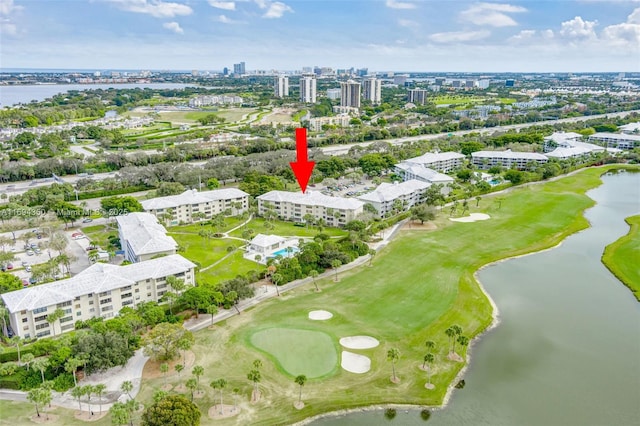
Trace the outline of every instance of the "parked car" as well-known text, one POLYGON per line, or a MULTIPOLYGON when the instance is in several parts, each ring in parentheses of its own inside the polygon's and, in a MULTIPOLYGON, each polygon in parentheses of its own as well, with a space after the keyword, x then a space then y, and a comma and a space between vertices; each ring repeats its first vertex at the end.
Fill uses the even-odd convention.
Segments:
POLYGON ((87 247, 86 250, 87 251, 97 250, 98 248, 97 246, 91 245, 87 247))
POLYGON ((89 223, 93 221, 94 220, 90 218, 86 218, 81 221, 84 223, 89 223))
POLYGON ((38 281, 34 278, 33 277, 29 278, 29 283, 32 285, 36 284, 37 282, 38 281))
POLYGON ((26 279, 22 279, 23 288, 24 287, 25 287, 29 285, 29 281, 26 279))
POLYGON ((41 250, 40 249, 36 247, 34 250, 35 254, 41 254, 41 250))
POLYGON ((25 261, 22 261, 21 263, 23 267, 25 267, 29 265, 29 262, 25 261))
POLYGON ((28 264, 25 268, 26 273, 27 272, 31 272, 32 271, 32 267, 29 265, 28 264))
POLYGON ((34 255, 34 251, 33 251, 29 249, 29 250, 26 251, 26 253, 28 256, 32 256, 34 255))
POLYGON ((38 244, 36 243, 31 243, 30 245, 31 246, 29 247, 33 249, 38 247, 38 244))
POLYGON ((14 268, 14 265, 12 263, 8 263, 7 266, 7 270, 10 270, 14 268))

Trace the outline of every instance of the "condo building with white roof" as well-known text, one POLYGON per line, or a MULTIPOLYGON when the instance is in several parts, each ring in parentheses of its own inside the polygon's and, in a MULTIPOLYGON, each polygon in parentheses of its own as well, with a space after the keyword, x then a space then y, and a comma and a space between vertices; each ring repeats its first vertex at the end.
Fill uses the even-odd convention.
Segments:
POLYGON ((145 211, 154 215, 161 220, 165 220, 165 215, 172 217, 165 222, 171 225, 177 225, 181 223, 191 223, 209 219, 218 214, 230 211, 232 215, 237 215, 247 210, 249 206, 249 194, 236 188, 226 188, 215 190, 199 192, 195 189, 187 190, 180 194, 171 196, 160 197, 142 201, 141 204, 145 211), (203 217, 195 213, 203 213, 203 217))
POLYGON ((441 193, 445 194, 450 193, 450 185, 454 183, 455 179, 452 177, 429 168, 421 164, 406 162, 402 162, 395 165, 394 172, 400 176, 406 181, 414 179, 430 184, 438 184, 442 185, 441 193))
POLYGON ((175 254, 178 245, 174 239, 166 235, 166 230, 163 226, 159 224, 155 216, 149 213, 139 212, 117 216, 116 219, 118 226, 121 247, 124 252, 125 259, 133 263, 141 262, 160 255, 168 255, 175 254))
POLYGON ((353 220, 363 212, 364 203, 356 199, 328 196, 318 192, 308 190, 304 192, 271 191, 257 197, 258 205, 258 214, 263 215, 269 209, 273 209, 281 219, 297 222, 304 222, 305 215, 312 215, 315 220, 323 219, 328 226, 340 227, 353 220))
POLYGON ((5 293, 0 296, 9 312, 9 321, 14 332, 22 338, 32 338, 50 336, 73 330, 77 320, 85 321, 95 317, 110 318, 116 315, 125 306, 134 307, 139 303, 153 301, 157 303, 168 290, 167 277, 174 276, 190 286, 195 284, 195 264, 177 254, 159 258, 125 266, 97 263, 71 278, 5 293), (57 309, 62 309, 65 316, 50 324, 47 320, 48 315, 57 309))
POLYGON ((455 152, 443 152, 439 153, 426 153, 420 156, 408 159, 403 162, 423 165, 425 167, 446 173, 450 172, 462 166, 465 158, 465 155, 455 152))
POLYGON ((603 144, 607 147, 628 150, 630 150, 636 147, 640 146, 640 135, 611 133, 605 132, 597 133, 589 136, 589 142, 598 142, 603 144))
POLYGON ((383 218, 395 212, 398 208, 405 211, 417 204, 420 204, 423 200, 425 192, 431 185, 422 181, 413 179, 399 183, 382 183, 373 191, 362 195, 357 198, 361 201, 370 204, 376 209, 378 217, 383 218))
POLYGON ((507 168, 527 169, 531 163, 540 164, 545 164, 548 160, 547 156, 538 153, 524 152, 516 152, 509 150, 504 151, 476 151, 471 154, 473 165, 481 169, 487 169, 493 166, 499 166, 507 168))

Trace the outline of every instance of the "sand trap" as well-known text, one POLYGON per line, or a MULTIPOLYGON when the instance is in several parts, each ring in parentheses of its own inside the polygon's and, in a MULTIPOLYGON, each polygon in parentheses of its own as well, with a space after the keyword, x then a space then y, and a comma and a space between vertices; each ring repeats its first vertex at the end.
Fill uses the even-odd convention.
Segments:
POLYGON ((473 222, 486 220, 490 219, 490 216, 486 214, 482 213, 473 213, 468 216, 459 218, 450 218, 449 220, 457 222, 473 222))
POLYGON ((367 336, 352 336, 348 337, 340 338, 340 344, 344 347, 350 349, 368 349, 377 347, 379 345, 379 341, 373 337, 367 336))
POLYGON ((323 310, 316 310, 314 311, 310 311, 308 315, 309 319, 312 320, 327 320, 333 317, 333 313, 323 310))
POLYGON ((365 373, 369 371, 371 367, 371 361, 368 357, 356 354, 346 351, 342 351, 342 360, 341 365, 343 369, 349 372, 359 374, 365 373))

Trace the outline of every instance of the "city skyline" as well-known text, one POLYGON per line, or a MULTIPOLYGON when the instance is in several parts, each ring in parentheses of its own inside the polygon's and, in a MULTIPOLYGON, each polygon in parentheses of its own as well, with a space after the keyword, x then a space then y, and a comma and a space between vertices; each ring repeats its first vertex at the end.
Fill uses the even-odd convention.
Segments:
POLYGON ((0 28, 3 41, 0 57, 3 68, 117 69, 218 70, 245 61, 247 71, 258 69, 292 70, 315 65, 345 68, 366 66, 373 70, 488 72, 608 72, 640 70, 640 1, 600 1, 586 0, 547 2, 526 1, 492 2, 390 0, 345 2, 245 0, 234 1, 194 0, 97 0, 89 2, 0 0, 0 28))

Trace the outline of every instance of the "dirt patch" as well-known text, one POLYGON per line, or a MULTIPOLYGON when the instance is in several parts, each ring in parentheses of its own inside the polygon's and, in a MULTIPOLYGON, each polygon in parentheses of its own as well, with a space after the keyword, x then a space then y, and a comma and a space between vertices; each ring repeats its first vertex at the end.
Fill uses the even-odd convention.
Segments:
MULTIPOLYGON (((142 374, 142 379, 154 379, 163 377, 163 374, 160 369, 161 365, 166 362, 169 366, 169 370, 166 374, 167 377, 171 377, 177 375, 175 368, 175 365, 183 363, 183 356, 181 352, 179 357, 171 361, 160 361, 148 360, 145 365, 142 374)), ((191 351, 187 351, 184 358, 185 360, 185 368, 181 374, 190 374, 190 367, 194 366, 195 358, 195 354, 191 351)))
POLYGON ((261 393, 262 392, 253 390, 252 392, 251 401, 251 402, 255 403, 260 401, 259 400, 261 399, 261 393))
POLYGON ((180 384, 174 388, 174 391, 177 392, 186 392, 187 390, 185 384, 180 384))
POLYGON ((464 362, 464 360, 461 356, 456 353, 452 352, 450 352, 447 356, 448 359, 452 361, 459 362, 464 362))
POLYGON ((390 381, 395 384, 399 384, 401 381, 399 377, 390 376, 390 381))
POLYGON ((228 405, 226 404, 222 405, 218 404, 213 406, 208 410, 208 414, 209 418, 215 419, 226 418, 238 415, 240 412, 240 408, 233 405, 228 405))
POLYGON ((30 417, 30 420, 35 423, 42 424, 47 424, 56 422, 58 420, 59 416, 54 414, 40 413, 40 417, 38 417, 35 413, 34 415, 30 417))
POLYGON ((435 385, 431 383, 426 383, 425 386, 425 388, 431 390, 435 389, 435 385))
POLYGON ((166 392, 170 391, 173 387, 173 385, 166 383, 168 384, 163 385, 161 388, 161 390, 166 392))
POLYGON ((299 410, 303 409, 305 405, 304 402, 300 401, 297 401, 293 404, 296 409, 299 410))
POLYGON ((106 416, 108 412, 106 411, 102 411, 102 413, 96 412, 94 411, 92 416, 91 412, 85 411, 75 411, 74 416, 76 419, 87 422, 91 422, 96 421, 106 416))
POLYGON ((417 221, 407 221, 400 230, 402 231, 406 231, 413 230, 411 231, 422 230, 433 230, 437 229, 437 226, 432 222, 427 222, 423 224, 417 221))
POLYGON ((200 399, 204 397, 205 395, 205 391, 201 390, 198 390, 194 392, 194 399, 200 399))

